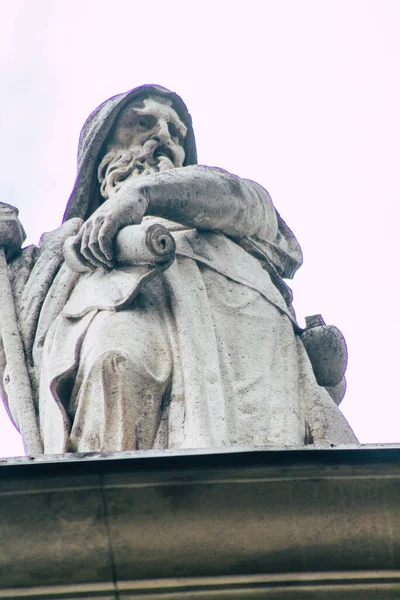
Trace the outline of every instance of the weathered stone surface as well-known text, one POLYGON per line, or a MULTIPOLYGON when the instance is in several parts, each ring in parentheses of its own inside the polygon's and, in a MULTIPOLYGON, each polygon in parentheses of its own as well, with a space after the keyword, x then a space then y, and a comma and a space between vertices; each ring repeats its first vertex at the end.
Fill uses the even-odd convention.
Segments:
POLYGON ((265 451, 261 450, 217 453, 130 452, 105 456, 52 457, 48 459, 4 461, 0 467, 0 598, 64 599, 69 598, 145 599, 239 598, 292 600, 316 598, 345 600, 400 597, 400 502, 398 469, 400 446, 357 449, 265 451))
MULTIPOLYGON (((290 290, 282 279, 292 277, 303 260, 297 239, 276 211, 268 192, 258 184, 213 167, 198 166, 192 123, 186 107, 178 95, 158 86, 144 86, 105 101, 86 121, 80 140, 77 178, 65 214, 65 223, 56 231, 45 235, 38 250, 27 249, 11 263, 10 272, 33 397, 33 402, 10 386, 24 369, 15 366, 8 342, 0 354, 0 371, 4 370, 4 395, 12 419, 22 432, 28 453, 51 453, 170 448, 207 448, 260 445, 274 447, 354 443, 358 442, 336 404, 341 400, 347 356, 345 344, 338 331, 324 326, 302 332, 295 319, 290 290)), ((17 216, 13 214, 14 230, 18 230, 17 216)), ((0 239, 0 246, 8 245, 8 238, 0 239)))
POLYGON ((319 385, 325 387, 336 387, 342 382, 347 365, 347 347, 343 336, 339 330, 335 327, 326 325, 321 315, 314 315, 306 318, 307 329, 302 333, 301 338, 311 362, 315 376, 319 385))

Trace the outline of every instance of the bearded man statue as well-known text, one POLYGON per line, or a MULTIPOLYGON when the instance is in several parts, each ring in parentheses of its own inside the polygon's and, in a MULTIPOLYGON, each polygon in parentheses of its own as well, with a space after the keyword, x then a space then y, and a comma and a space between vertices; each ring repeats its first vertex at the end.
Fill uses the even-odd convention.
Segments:
MULTIPOLYGON (((39 246, 26 248, 10 261, 10 274, 44 453, 95 452, 159 448, 223 448, 235 446, 297 447, 309 444, 326 445, 357 442, 355 436, 327 390, 318 383, 295 320, 290 291, 283 279, 292 277, 303 260, 297 240, 275 209, 268 193, 262 186, 217 168, 197 165, 195 141, 191 119, 184 102, 175 94, 157 85, 143 86, 107 100, 87 119, 80 137, 77 178, 65 212, 63 225, 57 231, 44 235, 39 246), (161 223, 177 248, 172 260, 150 266, 121 258, 125 253, 135 255, 140 236, 122 240, 124 231, 140 230, 142 236, 161 223)), ((18 400, 7 393, 8 369, 3 354, 3 395, 11 417, 19 428, 18 400)))

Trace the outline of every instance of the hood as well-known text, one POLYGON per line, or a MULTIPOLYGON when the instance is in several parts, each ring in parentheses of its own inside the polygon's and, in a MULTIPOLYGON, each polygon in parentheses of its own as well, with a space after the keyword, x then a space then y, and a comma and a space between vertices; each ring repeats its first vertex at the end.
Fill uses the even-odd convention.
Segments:
POLYGON ((115 96, 102 103, 89 117, 84 125, 79 139, 78 156, 78 170, 75 183, 65 211, 63 221, 77 217, 86 220, 100 205, 103 201, 100 195, 97 177, 97 170, 102 153, 102 149, 120 111, 130 102, 152 93, 169 98, 172 102, 173 107, 188 129, 184 144, 185 154, 184 166, 197 164, 197 153, 191 117, 183 100, 176 94, 161 86, 151 84, 138 87, 127 92, 115 96))

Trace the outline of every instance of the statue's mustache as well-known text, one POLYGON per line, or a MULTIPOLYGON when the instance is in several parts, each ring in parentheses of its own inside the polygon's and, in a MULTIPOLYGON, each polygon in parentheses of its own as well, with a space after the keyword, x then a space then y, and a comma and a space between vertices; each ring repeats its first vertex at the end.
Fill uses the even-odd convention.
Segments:
MULTIPOLYGON (((161 144, 158 140, 150 139, 143 146, 140 152, 136 156, 135 160, 139 163, 147 161, 151 164, 157 164, 159 157, 163 156, 166 157, 174 163, 175 163, 177 157, 174 151, 169 145, 165 144, 161 144)), ((135 149, 132 150, 135 152, 135 149)))
POLYGON ((166 145, 159 145, 155 150, 153 154, 157 158, 161 157, 159 156, 164 156, 168 158, 173 162, 174 162, 176 157, 174 151, 173 153, 173 149, 166 145))

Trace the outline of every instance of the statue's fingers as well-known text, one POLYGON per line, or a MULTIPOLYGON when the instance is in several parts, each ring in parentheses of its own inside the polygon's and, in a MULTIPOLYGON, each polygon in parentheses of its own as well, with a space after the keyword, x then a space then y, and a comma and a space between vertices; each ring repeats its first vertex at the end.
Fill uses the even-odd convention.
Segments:
POLYGON ((81 254, 92 267, 97 268, 101 267, 104 268, 105 264, 95 258, 89 249, 90 248, 86 248, 82 249, 81 247, 81 254))
POLYGON ((99 260, 105 267, 111 268, 114 266, 113 261, 107 258, 104 254, 100 248, 99 239, 99 234, 103 221, 95 221, 91 229, 87 244, 87 246, 95 259, 99 260))
POLYGON ((87 248, 90 236, 90 223, 86 222, 82 227, 79 233, 80 241, 80 249, 82 252, 82 250, 87 248))
POLYGON ((114 257, 113 246, 115 237, 118 231, 118 227, 114 221, 104 221, 99 231, 98 238, 99 248, 100 250, 108 261, 112 261, 114 257))
POLYGON ((83 228, 82 233, 82 237, 80 249, 80 252, 82 255, 92 266, 97 268, 106 266, 104 262, 98 259, 92 252, 89 246, 92 224, 86 223, 83 228))

